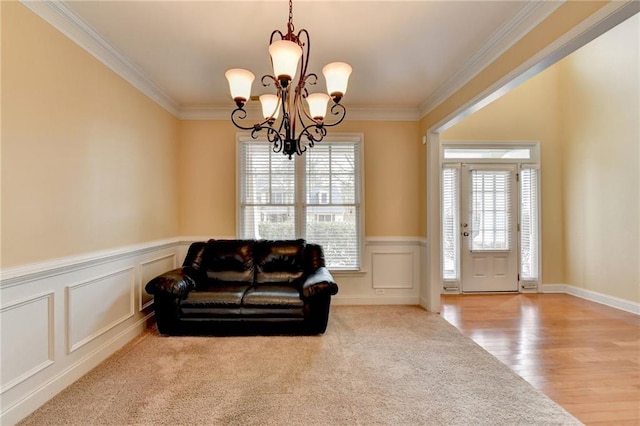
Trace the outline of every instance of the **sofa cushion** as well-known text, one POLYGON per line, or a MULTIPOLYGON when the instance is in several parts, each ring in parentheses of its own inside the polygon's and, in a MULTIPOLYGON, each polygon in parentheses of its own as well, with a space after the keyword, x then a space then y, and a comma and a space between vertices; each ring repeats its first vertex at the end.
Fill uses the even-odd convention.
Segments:
POLYGON ((204 291, 194 291, 189 293, 186 299, 181 302, 181 308, 201 308, 214 307, 229 308, 241 306, 243 297, 250 287, 249 285, 228 283, 226 284, 221 284, 209 287, 204 291))
POLYGON ((256 242, 254 248, 256 267, 256 275, 255 284, 275 283, 294 285, 299 285, 300 281, 303 277, 304 259, 304 240, 300 239, 298 240, 284 240, 280 241, 262 240, 256 242))
POLYGON ((305 269, 307 273, 313 272, 322 267, 325 267, 325 261, 323 251, 321 246, 317 244, 312 244, 306 243, 304 251, 304 255, 305 269))
POLYGON ((254 279, 254 264, 253 241, 249 240, 210 240, 207 245, 203 260, 206 270, 208 280, 207 285, 218 283, 245 283, 252 284, 254 279))
POLYGON ((301 300, 299 291, 287 284, 281 285, 273 285, 265 284, 263 285, 255 286, 247 290, 243 297, 242 306, 248 308, 279 308, 283 309, 292 308, 302 308, 305 303, 301 300))
POLYGON ((183 265, 185 267, 190 267, 196 270, 200 269, 204 252, 206 247, 206 242, 196 242, 191 244, 186 255, 183 265))

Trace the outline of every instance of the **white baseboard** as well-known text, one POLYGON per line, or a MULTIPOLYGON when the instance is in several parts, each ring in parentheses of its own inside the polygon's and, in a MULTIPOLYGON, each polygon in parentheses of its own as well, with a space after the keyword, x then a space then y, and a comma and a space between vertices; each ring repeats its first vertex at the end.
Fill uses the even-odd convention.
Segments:
POLYGON ((34 390, 23 398, 4 410, 0 415, 0 425, 14 425, 87 373, 140 334, 150 325, 150 320, 153 314, 149 314, 102 345, 96 348, 90 353, 34 390))
POLYGON ((638 315, 640 315, 640 303, 630 301, 616 297, 570 285, 564 284, 544 284, 542 287, 542 293, 563 293, 568 294, 601 304, 638 315))

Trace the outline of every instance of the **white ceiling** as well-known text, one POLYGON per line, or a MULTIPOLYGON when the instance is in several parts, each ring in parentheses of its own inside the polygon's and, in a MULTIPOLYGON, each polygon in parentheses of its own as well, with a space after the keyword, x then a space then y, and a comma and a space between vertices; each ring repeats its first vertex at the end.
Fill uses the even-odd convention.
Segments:
MULTIPOLYGON (((348 109, 395 112, 414 119, 426 113, 481 70, 559 6, 562 2, 514 1, 298 1, 293 4, 293 22, 297 30, 304 28, 310 32, 311 48, 309 70, 320 75, 318 91, 325 91, 321 70, 324 64, 335 61, 349 62, 354 69, 344 102, 348 109)), ((42 16, 53 14, 65 33, 176 115, 181 116, 208 111, 230 111, 233 107, 224 73, 227 69, 237 67, 246 68, 257 74, 252 94, 261 94, 270 91, 260 86, 259 77, 271 72, 267 46, 272 30, 285 31, 288 17, 288 1, 103 1, 71 1, 29 6, 42 16)))

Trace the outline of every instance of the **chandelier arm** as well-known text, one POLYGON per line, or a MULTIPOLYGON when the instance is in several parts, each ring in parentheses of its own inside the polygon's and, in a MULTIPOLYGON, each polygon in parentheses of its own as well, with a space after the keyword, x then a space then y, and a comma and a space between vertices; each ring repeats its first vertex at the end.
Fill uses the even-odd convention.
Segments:
MULTIPOLYGON (((303 104, 297 111, 299 119, 303 126, 307 126, 303 129, 303 131, 309 127, 315 125, 319 124, 313 117, 312 118, 306 108, 305 109, 303 104), (308 125, 305 123, 309 120, 312 124, 308 125)), ((303 98, 305 97, 304 95, 303 98)))
MULTIPOLYGON (((296 132, 297 123, 299 115, 301 97, 300 96, 300 92, 297 87, 294 92, 292 103, 288 112, 289 121, 288 130, 286 134, 286 139, 291 139, 295 138, 296 132)), ((302 122, 303 127, 305 122, 302 122)))
POLYGON ((269 142, 273 145, 272 150, 274 153, 278 153, 283 152, 284 146, 284 142, 280 133, 272 128, 267 128, 267 138, 269 142))
POLYGON ((242 129, 243 130, 254 130, 257 126, 261 127, 264 123, 262 123, 254 125, 247 127, 243 126, 237 121, 235 120, 242 120, 246 119, 247 113, 243 108, 238 107, 232 111, 231 116, 232 123, 238 128, 242 129))
POLYGON ((302 88, 303 88, 306 94, 307 91, 306 85, 307 83, 310 85, 314 85, 316 84, 318 79, 317 74, 313 73, 308 73, 310 74, 305 75, 303 80, 301 83, 302 88))
POLYGON ((267 87, 271 85, 271 82, 267 80, 272 80, 272 81, 275 85, 277 89, 280 89, 280 85, 276 77, 275 76, 266 74, 268 75, 263 75, 261 79, 261 82, 264 87, 267 87))
POLYGON ((301 66, 301 71, 299 83, 299 86, 304 87, 306 81, 308 64, 310 56, 310 37, 308 32, 306 29, 302 29, 297 33, 298 43, 303 50, 301 66), (302 41, 302 35, 306 39, 306 43, 302 41))
POLYGON ((328 127, 332 127, 337 125, 343 122, 346 116, 346 108, 341 104, 335 103, 331 108, 330 110, 332 115, 336 116, 340 116, 339 117, 336 122, 330 123, 324 123, 323 126, 328 127))
MULTIPOLYGON (((308 143, 308 147, 313 148, 316 142, 321 142, 327 134, 327 131, 323 125, 315 123, 307 126, 301 132, 299 140, 301 140, 303 135, 307 137, 308 143)), ((306 146, 303 152, 306 151, 307 147, 306 146)))
POLYGON ((274 30, 271 35, 270 38, 270 43, 268 44, 272 44, 274 40, 274 36, 277 34, 279 35, 281 40, 284 40, 285 38, 284 34, 279 30, 274 30))
POLYGON ((262 121, 251 126, 244 126, 240 124, 237 120, 243 120, 247 117, 247 112, 241 108, 237 108, 232 112, 231 117, 232 122, 238 129, 244 130, 251 131, 251 136, 254 140, 258 138, 258 133, 263 130, 267 130, 267 135, 270 142, 273 142, 269 136, 273 134, 278 134, 278 131, 273 128, 270 122, 269 118, 262 121))

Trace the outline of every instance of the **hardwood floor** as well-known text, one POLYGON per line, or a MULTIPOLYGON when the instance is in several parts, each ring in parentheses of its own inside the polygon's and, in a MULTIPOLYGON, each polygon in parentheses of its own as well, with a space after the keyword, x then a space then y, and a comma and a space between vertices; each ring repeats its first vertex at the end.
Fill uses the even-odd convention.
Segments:
POLYGON ((564 294, 512 295, 442 295, 441 313, 443 317, 525 379, 587 425, 640 425, 640 316, 564 294))

